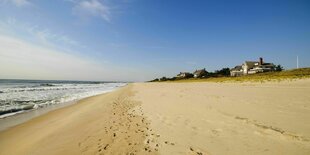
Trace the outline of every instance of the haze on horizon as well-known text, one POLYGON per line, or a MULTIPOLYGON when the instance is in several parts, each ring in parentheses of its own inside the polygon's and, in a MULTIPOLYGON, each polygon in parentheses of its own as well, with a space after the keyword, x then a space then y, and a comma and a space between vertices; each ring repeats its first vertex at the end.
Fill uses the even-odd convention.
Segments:
POLYGON ((78 80, 139 81, 150 80, 157 77, 166 76, 173 76, 182 71, 192 71, 196 69, 205 68, 210 72, 225 67, 233 67, 247 60, 256 60, 262 56, 265 61, 280 64, 286 69, 296 68, 296 56, 299 56, 300 67, 310 67, 310 0, 258 0, 254 1, 240 0, 233 1, 227 0, 168 1, 160 0, 147 1, 139 0, 57 0, 51 1, 29 0, 0 0, 0 79, 38 79, 61 80, 78 80))

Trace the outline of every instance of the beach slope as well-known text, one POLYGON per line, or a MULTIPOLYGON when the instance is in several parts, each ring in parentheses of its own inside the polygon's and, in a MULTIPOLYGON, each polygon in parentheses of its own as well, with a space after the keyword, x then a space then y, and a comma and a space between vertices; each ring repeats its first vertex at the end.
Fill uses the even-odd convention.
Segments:
POLYGON ((310 79, 303 80, 262 83, 211 83, 206 82, 196 83, 136 83, 122 88, 114 92, 83 99, 76 104, 50 112, 7 130, 0 132, 0 154, 8 155, 31 154, 48 154, 52 155, 65 154, 169 154, 199 154, 220 155, 228 154, 233 155, 248 154, 257 155, 264 154, 271 155, 276 154, 289 155, 302 154, 310 154, 310 79))
POLYGON ((53 111, 33 119, 27 122, 4 131, 0 132, 0 155, 53 155, 86 154, 143 154, 147 152, 150 154, 156 154, 155 148, 151 148, 151 144, 145 143, 148 123, 142 116, 142 112, 138 103, 130 100, 130 98, 133 94, 131 90, 131 86, 127 86, 117 91, 84 99, 73 105, 53 111))

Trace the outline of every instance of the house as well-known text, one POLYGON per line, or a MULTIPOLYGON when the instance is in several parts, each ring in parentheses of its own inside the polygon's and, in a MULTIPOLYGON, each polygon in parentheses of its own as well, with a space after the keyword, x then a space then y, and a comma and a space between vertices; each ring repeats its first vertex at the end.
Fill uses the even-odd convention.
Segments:
POLYGON ((205 69, 206 68, 200 70, 196 70, 193 74, 195 79, 196 78, 206 77, 208 73, 205 69))
POLYGON ((243 73, 242 66, 236 66, 230 70, 230 75, 233 76, 239 76, 243 75, 243 73))
POLYGON ((275 69, 275 65, 272 63, 264 63, 263 58, 259 58, 259 61, 246 61, 241 65, 243 66, 237 66, 231 69, 230 72, 231 76, 238 76, 250 74, 254 74, 264 72, 274 71, 275 69))
POLYGON ((177 78, 189 78, 193 77, 193 74, 192 74, 188 72, 180 72, 177 76, 177 78))

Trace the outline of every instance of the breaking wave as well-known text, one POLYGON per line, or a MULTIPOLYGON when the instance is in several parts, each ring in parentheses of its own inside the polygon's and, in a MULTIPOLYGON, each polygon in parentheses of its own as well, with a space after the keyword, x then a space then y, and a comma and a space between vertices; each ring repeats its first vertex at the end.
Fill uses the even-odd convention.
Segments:
POLYGON ((0 80, 0 118, 22 112, 51 105, 59 104, 72 101, 78 100, 87 97, 92 96, 111 91, 119 87, 126 85, 126 83, 116 83, 98 82, 60 81, 37 81, 33 80, 29 82, 30 81, 6 81, 0 80))

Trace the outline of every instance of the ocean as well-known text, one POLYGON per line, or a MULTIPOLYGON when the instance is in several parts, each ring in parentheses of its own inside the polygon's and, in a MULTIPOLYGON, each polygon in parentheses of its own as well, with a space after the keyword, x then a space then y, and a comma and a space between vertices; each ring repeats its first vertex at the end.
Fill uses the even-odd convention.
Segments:
POLYGON ((112 91, 127 84, 123 82, 109 82, 87 81, 64 81, 42 80, 22 80, 0 79, 0 118, 6 117, 36 109, 41 108, 47 107, 51 105, 61 104, 63 103, 75 101, 84 98, 112 91))

